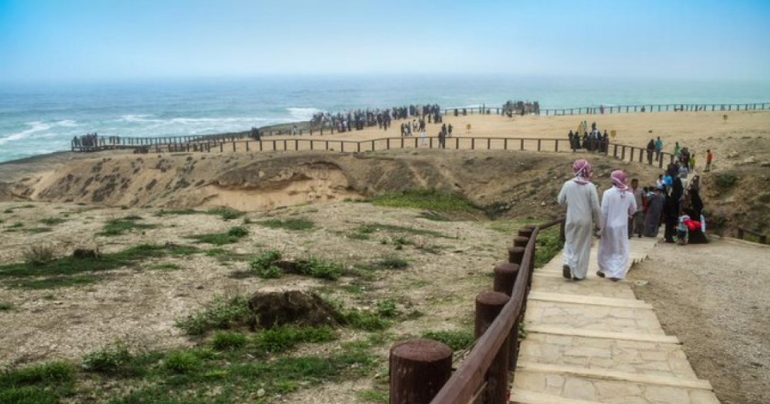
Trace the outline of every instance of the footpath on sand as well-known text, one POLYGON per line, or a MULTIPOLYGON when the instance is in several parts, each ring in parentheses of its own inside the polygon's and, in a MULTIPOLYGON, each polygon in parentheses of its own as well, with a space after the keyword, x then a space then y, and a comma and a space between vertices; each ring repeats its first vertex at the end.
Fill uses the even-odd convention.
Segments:
MULTIPOLYGON (((576 282, 562 278, 562 255, 558 255, 545 266, 535 271, 531 290, 528 300, 525 321, 526 338, 521 344, 510 402, 522 404, 580 404, 601 403, 624 404, 719 404, 709 381, 697 378, 676 336, 669 336, 665 334, 651 305, 636 299, 628 281, 613 282, 596 276, 598 242, 594 242, 587 280, 576 282)), ((629 265, 642 261, 657 243, 657 239, 631 239, 631 258, 629 265)))

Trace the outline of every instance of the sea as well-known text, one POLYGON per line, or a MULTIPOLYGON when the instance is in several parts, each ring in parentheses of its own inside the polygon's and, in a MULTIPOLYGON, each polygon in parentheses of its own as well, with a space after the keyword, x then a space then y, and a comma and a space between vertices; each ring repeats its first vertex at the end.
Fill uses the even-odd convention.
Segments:
POLYGON ((386 108, 416 104, 437 104, 443 108, 486 106, 496 108, 508 100, 539 101, 541 109, 653 104, 722 104, 770 102, 770 82, 731 80, 685 80, 555 77, 532 77, 481 75, 441 76, 358 75, 354 76, 279 76, 243 78, 170 79, 86 82, 0 83, 0 162, 9 161, 69 149, 72 137, 95 132, 102 136, 156 137, 211 134, 244 131, 254 127, 308 120, 317 112, 341 112, 362 108, 386 108))

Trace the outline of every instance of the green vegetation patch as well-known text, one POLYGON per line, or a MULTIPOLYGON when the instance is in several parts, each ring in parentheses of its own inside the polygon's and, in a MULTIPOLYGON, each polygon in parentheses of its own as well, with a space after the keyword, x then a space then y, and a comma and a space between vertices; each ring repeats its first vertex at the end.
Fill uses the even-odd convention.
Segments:
POLYGON ((438 212, 470 212, 474 213, 482 211, 477 206, 472 203, 466 198, 460 194, 434 190, 417 189, 383 195, 373 198, 372 203, 377 206, 396 207, 423 209, 438 212))
POLYGON ((106 254, 91 258, 77 258, 70 256, 39 263, 28 262, 4 265, 0 266, 0 282, 8 286, 35 289, 42 289, 63 286, 71 286, 92 283, 98 280, 92 274, 81 276, 85 273, 103 272, 127 266, 135 265, 138 261, 149 258, 158 258, 166 256, 183 256, 192 254, 199 251, 193 247, 185 246, 178 246, 168 247, 155 245, 143 244, 116 253, 106 254))
POLYGON ((126 218, 109 220, 105 225, 101 232, 97 233, 97 235, 108 237, 122 235, 133 230, 143 230, 155 228, 159 226, 154 224, 136 223, 139 221, 144 219, 138 216, 127 216, 126 218))
POLYGON ((95 351, 84 356, 82 362, 82 367, 87 371, 101 373, 117 373, 126 369, 131 362, 133 358, 126 344, 121 341, 116 342, 108 345, 97 351, 95 351))
POLYGON ((230 297, 220 296, 216 296, 211 303, 198 312, 184 318, 176 321, 175 326, 190 335, 202 335, 211 330, 224 330, 245 327, 252 323, 253 319, 253 315, 250 311, 248 305, 248 299, 244 296, 236 296, 230 297))
POLYGON ((265 227, 276 229, 282 229, 296 231, 301 231, 310 230, 314 228, 314 223, 310 220, 303 218, 290 218, 285 220, 277 219, 271 219, 263 221, 255 222, 258 224, 265 227))
POLYGON ((257 353, 278 353, 287 351, 293 348, 300 343, 317 343, 333 341, 338 338, 337 334, 331 327, 308 327, 280 326, 257 333, 252 341, 257 353))
POLYGON ((15 310, 15 306, 13 304, 5 302, 0 302, 0 312, 4 312, 11 311, 15 310))
POLYGON ((537 247, 535 257, 535 267, 540 268, 552 260, 564 247, 564 242, 560 239, 559 226, 555 226, 539 232, 537 239, 537 247))
POLYGON ((441 342, 449 346, 453 351, 457 351, 469 349, 474 344, 475 340, 473 333, 469 331, 434 331, 430 332, 423 333, 423 338, 425 338, 441 342))
POLYGON ((221 245, 237 243, 241 239, 249 234, 249 230, 247 228, 240 226, 236 226, 230 228, 227 232, 219 233, 213 233, 189 236, 189 238, 193 239, 200 243, 206 243, 216 245, 221 245))
POLYGON ((55 404, 60 402, 59 398, 73 394, 77 368, 69 362, 58 361, 45 364, 35 365, 20 369, 0 373, 0 402, 5 403, 55 404))
POLYGON ((733 172, 723 172, 714 174, 714 184, 720 191, 724 191, 728 190, 732 188, 737 184, 739 180, 739 176, 733 172))
POLYGON ((213 215, 219 215, 223 220, 227 221, 235 219, 245 215, 245 212, 240 211, 228 208, 216 208, 206 211, 205 213, 213 215))
POLYGON ((408 227, 378 223, 368 223, 360 226, 356 229, 354 234, 369 235, 380 232, 415 235, 416 236, 426 236, 440 238, 449 238, 448 236, 436 231, 420 229, 412 227, 408 227))
POLYGON ((40 220, 40 223, 50 226, 61 224, 67 221, 66 219, 60 218, 50 217, 52 218, 48 218, 40 220))
POLYGON ((342 274, 343 270, 342 265, 334 262, 314 257, 303 260, 291 261, 281 261, 282 255, 280 251, 274 250, 270 250, 261 254, 249 264, 252 270, 258 277, 266 279, 279 278, 286 272, 294 273, 315 278, 329 280, 337 280, 342 274))

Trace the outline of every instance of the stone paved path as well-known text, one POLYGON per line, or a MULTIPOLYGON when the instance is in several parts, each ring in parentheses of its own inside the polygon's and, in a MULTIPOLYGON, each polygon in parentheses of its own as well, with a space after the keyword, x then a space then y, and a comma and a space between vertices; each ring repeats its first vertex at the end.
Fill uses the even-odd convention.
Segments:
MULTIPOLYGON (((627 281, 615 283, 596 277, 596 251, 599 242, 594 242, 588 278, 580 283, 567 280, 561 276, 562 256, 558 255, 544 267, 536 270, 526 312, 525 323, 527 338, 522 342, 512 390, 511 402, 521 404, 583 404, 600 403, 623 404, 719 404, 708 381, 697 379, 676 336, 666 336, 650 304, 637 300, 627 281)), ((656 239, 632 239, 631 253, 634 263, 643 260, 656 243, 656 239)))

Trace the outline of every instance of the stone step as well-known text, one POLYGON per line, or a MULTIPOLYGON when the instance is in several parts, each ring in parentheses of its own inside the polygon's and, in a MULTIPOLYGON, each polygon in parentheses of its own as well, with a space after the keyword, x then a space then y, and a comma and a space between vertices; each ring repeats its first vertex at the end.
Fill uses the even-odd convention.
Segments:
POLYGON ((601 402, 565 398, 557 395, 553 395, 518 389, 512 392, 510 402, 512 404, 596 404, 601 402))
POLYGON ((652 306, 640 300, 612 298, 593 296, 542 292, 533 290, 529 293, 528 300, 555 302, 587 305, 593 305, 626 308, 631 308, 652 309, 652 306))
POLYGON ((680 344, 660 342, 651 342, 543 334, 537 333, 527 333, 526 344, 521 345, 519 356, 520 362, 548 365, 565 366, 595 370, 604 370, 645 375, 695 380, 697 377, 690 365, 680 344))
POLYGON ((582 330, 590 330, 623 333, 640 333, 665 335, 653 311, 649 309, 633 308, 621 308, 602 306, 589 306, 566 303, 534 301, 528 301, 525 318, 525 327, 531 325, 544 326, 555 326, 571 328, 582 330))
POLYGON ((632 341, 675 344, 682 344, 676 336, 672 336, 656 334, 640 333, 625 333, 611 332, 596 330, 585 330, 556 326, 529 324, 526 329, 527 333, 534 333, 573 337, 580 337, 606 339, 610 339, 624 341, 632 341))
POLYGON ((625 281, 617 282, 612 282, 608 280, 599 278, 594 275, 589 274, 588 278, 582 281, 577 282, 560 277, 549 277, 539 276, 536 271, 532 281, 532 290, 538 292, 553 293, 573 295, 581 295, 622 299, 632 299, 636 300, 636 297, 631 289, 625 281))
POLYGON ((690 380, 608 371, 587 371, 565 367, 521 363, 514 376, 513 395, 514 402, 522 396, 530 399, 522 403, 533 404, 580 404, 597 403, 628 404, 720 404, 708 382, 703 380, 690 380), (576 402, 564 401, 554 401, 553 396, 561 397, 568 400, 581 400, 576 402), (533 397, 529 392, 539 394, 533 397), (537 397, 544 401, 536 401, 537 397))

